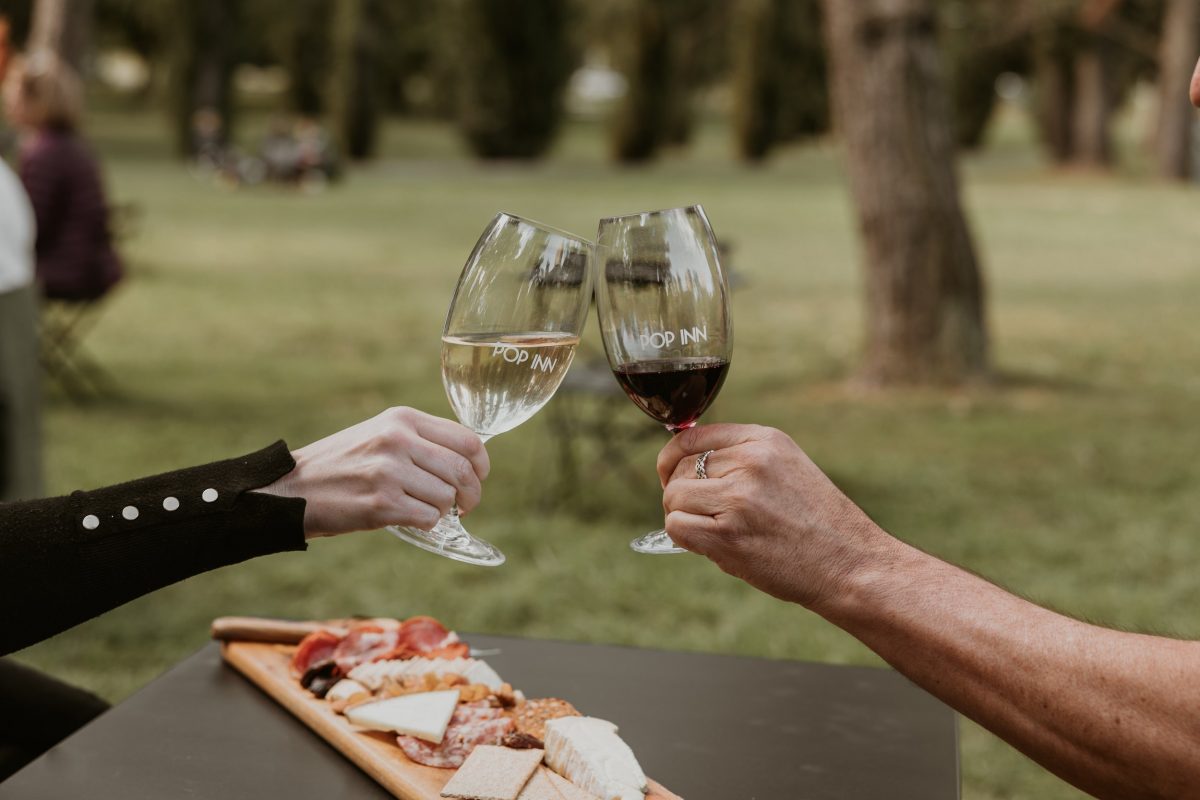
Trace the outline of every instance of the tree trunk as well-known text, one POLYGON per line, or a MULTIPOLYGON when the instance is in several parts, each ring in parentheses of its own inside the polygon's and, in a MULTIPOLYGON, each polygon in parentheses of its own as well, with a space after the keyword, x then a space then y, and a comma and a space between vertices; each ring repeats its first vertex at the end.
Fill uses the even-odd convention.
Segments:
POLYGON ((568 35, 570 7, 568 0, 525 0, 503 4, 494 0, 461 0, 444 4, 450 11, 455 38, 452 53, 455 63, 458 124, 474 154, 487 159, 517 158, 530 159, 541 157, 552 144, 563 115, 564 88, 578 61, 573 39, 568 35))
POLYGON ((1113 112, 1112 64, 1109 55, 1110 43, 1091 36, 1091 40, 1076 55, 1074 71, 1075 99, 1073 122, 1073 162, 1083 167, 1108 167, 1114 159, 1109 126, 1113 112))
POLYGON ((1158 87, 1160 96, 1156 144, 1158 167, 1161 177, 1186 181, 1191 175, 1192 130, 1195 123, 1195 112, 1188 99, 1188 90, 1200 43, 1200 0, 1168 0, 1162 29, 1158 87))
POLYGON ((373 26, 376 13, 375 0, 337 0, 334 9, 332 58, 333 66, 332 85, 329 104, 335 132, 341 150, 353 159, 360 160, 373 156, 377 136, 379 101, 379 68, 377 32, 373 26))
POLYGON ((611 149, 616 160, 626 163, 644 162, 654 158, 666 140, 672 114, 678 112, 681 101, 675 94, 680 88, 675 74, 674 37, 676 33, 672 24, 672 0, 633 0, 629 16, 630 31, 624 39, 619 56, 620 66, 626 80, 627 90, 616 111, 611 134, 611 149))
POLYGON ((84 74, 85 60, 90 40, 93 6, 93 0, 37 0, 34 7, 32 25, 27 46, 30 51, 45 50, 52 52, 60 59, 68 64, 80 75, 84 74))
POLYGON ((1034 36, 1034 61, 1035 117, 1041 138, 1053 161, 1060 164, 1071 161, 1074 153, 1073 124, 1073 110, 1075 106, 1075 87, 1070 30, 1058 20, 1048 20, 1040 25, 1034 36))
POLYGON ((834 103, 845 148, 850 184, 864 245, 866 275, 867 331, 864 376, 870 383, 961 383, 985 375, 988 357, 983 280, 959 197, 954 144, 943 82, 931 0, 823 0, 832 70, 834 103))
POLYGON ((231 40, 236 24, 235 8, 230 0, 177 0, 173 14, 174 37, 170 53, 171 65, 170 105, 173 118, 177 151, 182 156, 192 156, 205 147, 226 145, 230 141, 234 108, 232 78, 234 63, 231 40))

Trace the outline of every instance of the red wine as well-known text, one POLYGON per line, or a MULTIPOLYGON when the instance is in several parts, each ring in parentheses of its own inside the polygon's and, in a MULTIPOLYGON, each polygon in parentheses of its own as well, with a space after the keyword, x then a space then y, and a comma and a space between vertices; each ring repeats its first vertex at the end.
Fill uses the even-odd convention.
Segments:
POLYGON ((691 427, 709 406, 717 394, 725 378, 729 365, 729 360, 713 357, 696 357, 647 361, 622 365, 614 370, 616 378, 628 396, 648 415, 666 426, 673 432, 691 427))

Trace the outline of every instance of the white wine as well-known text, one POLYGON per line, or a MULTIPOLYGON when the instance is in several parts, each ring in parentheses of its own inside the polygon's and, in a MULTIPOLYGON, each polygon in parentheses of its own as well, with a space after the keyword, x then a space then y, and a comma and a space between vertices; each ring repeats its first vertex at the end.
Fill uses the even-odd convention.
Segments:
POLYGON ((510 334, 470 334, 462 336, 445 336, 442 340, 442 371, 444 385, 451 405, 461 423, 486 439, 512 429, 529 419, 553 396, 571 364, 580 337, 571 333, 542 332, 510 334))

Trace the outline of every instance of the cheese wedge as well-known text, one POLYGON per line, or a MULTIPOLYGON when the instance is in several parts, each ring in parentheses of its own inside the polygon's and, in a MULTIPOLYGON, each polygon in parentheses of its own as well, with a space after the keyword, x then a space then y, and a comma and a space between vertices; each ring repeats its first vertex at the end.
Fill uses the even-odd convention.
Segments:
POLYGON ((499 690, 504 682, 491 666, 482 660, 470 659, 467 669, 462 673, 469 683, 485 685, 492 690, 499 690))
POLYGON ((459 700, 459 692, 455 690, 411 694, 357 706, 346 710, 346 718, 356 725, 369 729, 409 735, 436 744, 441 742, 459 700))
POLYGON ((545 727, 545 761, 550 768, 580 788, 604 800, 642 800, 647 790, 647 780, 631 749, 617 734, 617 726, 608 721, 589 717, 564 717, 547 721, 545 727))

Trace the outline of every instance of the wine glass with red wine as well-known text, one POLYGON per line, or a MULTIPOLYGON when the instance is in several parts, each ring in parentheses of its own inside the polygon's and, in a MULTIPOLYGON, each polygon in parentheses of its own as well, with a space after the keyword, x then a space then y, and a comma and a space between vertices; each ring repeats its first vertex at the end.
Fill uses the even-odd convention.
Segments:
MULTIPOLYGON (((674 433, 693 427, 715 398, 728 372, 732 350, 732 327, 728 301, 728 285, 719 260, 716 240, 702 207, 695 206, 602 219, 597 241, 599 265, 596 298, 603 340, 609 363, 621 387, 641 410, 674 433)), ((684 553, 661 528, 632 541, 631 547, 642 554, 684 553)))

